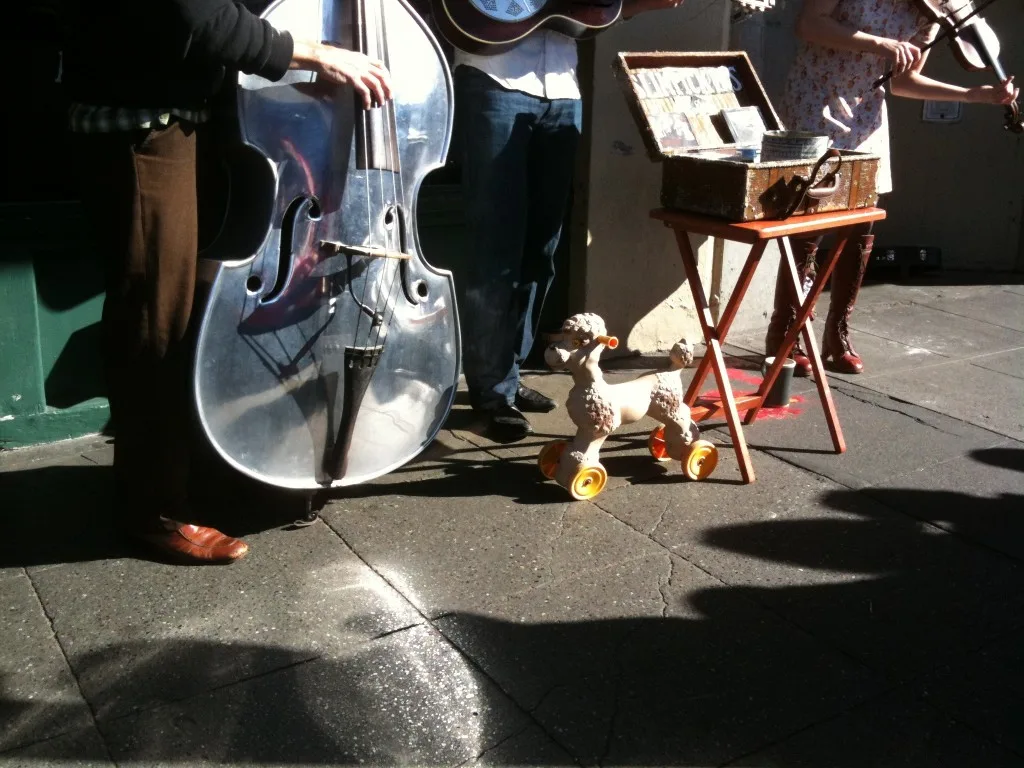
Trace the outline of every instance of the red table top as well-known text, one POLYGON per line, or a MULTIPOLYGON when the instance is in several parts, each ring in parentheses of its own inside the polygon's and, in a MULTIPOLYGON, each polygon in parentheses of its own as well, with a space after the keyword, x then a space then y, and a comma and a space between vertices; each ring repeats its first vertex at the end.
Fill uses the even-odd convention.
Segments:
POLYGON ((707 235, 751 244, 759 240, 766 240, 795 235, 808 234, 880 220, 886 218, 886 212, 880 208, 873 207, 859 209, 793 216, 786 219, 743 222, 732 222, 714 217, 661 208, 650 211, 652 218, 664 221, 667 226, 694 234, 707 235))

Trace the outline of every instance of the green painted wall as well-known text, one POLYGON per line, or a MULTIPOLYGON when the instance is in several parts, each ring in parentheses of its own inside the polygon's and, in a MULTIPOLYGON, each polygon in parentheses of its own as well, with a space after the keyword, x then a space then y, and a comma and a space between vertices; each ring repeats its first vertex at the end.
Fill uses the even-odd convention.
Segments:
POLYGON ((83 236, 80 214, 74 202, 0 205, 0 447, 13 448, 81 436, 101 431, 108 421, 108 408, 103 391, 98 342, 98 333, 103 293, 101 272, 95 254, 83 236))
MULTIPOLYGON (((99 259, 86 236, 81 213, 76 202, 0 205, 0 448, 17 448, 97 433, 106 429, 109 413, 103 386, 99 336, 103 297, 102 271, 99 259)), ((442 171, 422 187, 419 205, 419 226, 424 258, 436 266, 453 271, 458 295, 461 275, 467 262, 461 191, 456 177, 442 171)), ((542 316, 543 329, 558 329, 567 312, 568 228, 557 258, 559 273, 542 316)))

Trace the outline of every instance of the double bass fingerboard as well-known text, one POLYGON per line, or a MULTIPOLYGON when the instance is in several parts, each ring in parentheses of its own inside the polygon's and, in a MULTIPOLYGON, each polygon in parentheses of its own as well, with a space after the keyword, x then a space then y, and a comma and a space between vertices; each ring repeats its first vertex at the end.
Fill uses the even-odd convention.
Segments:
MULTIPOLYGON (((363 111, 361 103, 357 108, 362 112, 356 123, 356 148, 358 155, 357 168, 400 172, 397 133, 392 103, 388 102, 363 111)), ((357 0, 352 4, 355 41, 359 51, 371 58, 382 61, 388 66, 386 30, 383 6, 380 0, 357 0)), ((361 98, 357 92, 356 97, 361 98)))

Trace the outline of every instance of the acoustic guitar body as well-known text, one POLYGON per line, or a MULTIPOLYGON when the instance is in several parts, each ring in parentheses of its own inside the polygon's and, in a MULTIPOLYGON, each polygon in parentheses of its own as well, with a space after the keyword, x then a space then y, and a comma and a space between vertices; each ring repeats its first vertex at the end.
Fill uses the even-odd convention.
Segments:
POLYGON ((531 33, 544 29, 555 31, 577 39, 586 38, 612 25, 621 17, 623 0, 430 0, 436 27, 452 45, 466 52, 481 55, 494 55, 508 50, 531 33))

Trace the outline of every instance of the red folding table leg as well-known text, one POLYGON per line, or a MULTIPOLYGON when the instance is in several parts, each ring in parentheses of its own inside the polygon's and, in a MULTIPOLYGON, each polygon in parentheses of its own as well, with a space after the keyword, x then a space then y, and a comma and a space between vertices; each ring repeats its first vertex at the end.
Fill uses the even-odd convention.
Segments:
MULTIPOLYGON (((831 437, 837 453, 845 452, 846 446, 813 332, 808 326, 811 312, 841 253, 852 230, 848 228, 837 229, 837 241, 819 268, 817 276, 806 297, 802 296, 802 288, 789 239, 780 237, 780 247, 789 278, 791 289, 800 301, 800 308, 795 325, 790 329, 776 354, 776 360, 767 372, 757 394, 764 396, 770 390, 794 344, 798 335, 802 335, 831 437)), ((757 405, 748 410, 744 424, 749 425, 756 420, 761 405, 757 405)))
MULTIPOLYGON (((767 241, 762 240, 756 242, 752 247, 738 277, 735 285, 717 326, 719 343, 724 345, 726 337, 754 275, 767 245, 767 241)), ((709 371, 711 359, 710 355, 705 355, 702 359, 690 384, 685 396, 685 403, 689 408, 694 405, 709 371)))
MULTIPOLYGON (((673 227, 675 233, 688 283, 690 287, 707 348, 707 355, 711 360, 710 365, 715 374, 731 437, 740 467, 741 475, 745 483, 755 482, 755 475, 743 433, 734 397, 728 377, 718 335, 718 330, 713 322, 698 270, 695 256, 691 248, 687 232, 673 227)), ((738 285, 733 295, 741 302, 743 292, 738 285)))

